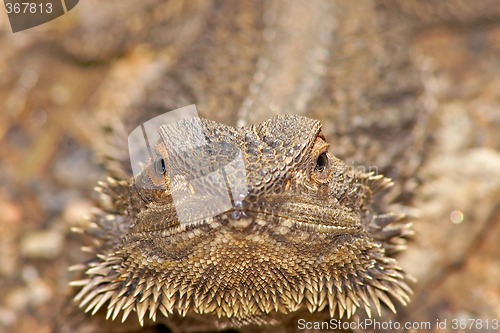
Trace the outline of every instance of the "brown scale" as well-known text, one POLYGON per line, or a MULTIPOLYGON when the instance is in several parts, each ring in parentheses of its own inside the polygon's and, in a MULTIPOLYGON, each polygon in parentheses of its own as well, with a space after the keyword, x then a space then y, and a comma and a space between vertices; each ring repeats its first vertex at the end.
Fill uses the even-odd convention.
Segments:
MULTIPOLYGON (((74 299, 84 311, 111 320, 121 317, 122 321, 134 320, 142 325, 159 322, 171 325, 182 317, 191 322, 201 320, 206 324, 199 327, 204 330, 277 325, 304 311, 313 313, 326 312, 332 317, 349 318, 361 307, 370 316, 374 311, 380 314, 381 302, 395 312, 394 300, 406 305, 411 291, 407 284, 408 276, 385 251, 396 252, 404 247, 404 238, 412 232, 399 215, 377 215, 371 211, 370 205, 373 194, 391 185, 391 181, 381 176, 357 171, 327 153, 328 146, 318 121, 299 116, 281 114, 258 125, 234 128, 204 119, 196 120, 202 127, 207 140, 206 145, 187 155, 190 143, 183 147, 167 147, 161 139, 156 146, 157 156, 151 159, 137 178, 139 183, 110 180, 99 187, 106 201, 120 203, 95 215, 95 228, 89 234, 96 240, 95 259, 77 267, 84 272, 84 278, 71 284, 80 290, 74 299), (186 190, 196 177, 224 166, 235 156, 234 148, 242 153, 244 170, 232 169, 225 176, 229 182, 246 183, 247 192, 231 209, 204 218, 179 221, 177 213, 180 207, 196 207, 202 203, 218 200, 209 189, 186 190), (175 187, 165 174, 183 178, 180 185, 175 187), (181 200, 176 202, 169 197, 179 191, 181 200), (127 189, 128 197, 120 194, 127 189), (257 162, 260 168, 252 167, 257 162)), ((184 121, 173 129, 181 137, 187 137, 195 123, 184 121)))

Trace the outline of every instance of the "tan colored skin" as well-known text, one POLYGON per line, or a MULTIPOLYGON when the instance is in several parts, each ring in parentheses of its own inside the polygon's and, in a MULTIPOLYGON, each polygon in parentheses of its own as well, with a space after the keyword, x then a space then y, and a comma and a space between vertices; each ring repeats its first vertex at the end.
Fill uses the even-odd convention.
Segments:
MULTIPOLYGON (((126 48, 147 41, 153 61, 123 66, 131 73, 125 81, 119 69, 103 86, 100 95, 105 115, 112 108, 118 117, 103 121, 106 127, 119 134, 123 124, 129 129, 153 115, 193 103, 197 104, 202 115, 220 122, 239 125, 261 122, 270 116, 284 113, 301 114, 322 120, 324 135, 330 139, 332 153, 349 165, 376 165, 383 174, 397 178, 396 202, 408 203, 417 184, 413 180, 425 158, 423 129, 431 103, 426 103, 422 77, 428 74, 418 68, 418 59, 411 56, 410 41, 419 27, 445 20, 473 20, 476 12, 491 12, 485 1, 482 10, 475 10, 476 2, 469 2, 458 9, 453 2, 437 2, 432 7, 415 2, 355 2, 327 1, 307 2, 267 1, 227 2, 180 6, 151 12, 151 17, 130 22, 144 22, 145 29, 129 29, 138 33, 127 33, 119 23, 115 41, 126 48), (162 34, 153 33, 144 41, 144 35, 159 28, 162 34)), ((298 215, 305 216, 313 211, 315 224, 338 223, 343 219, 331 218, 353 214, 352 223, 363 226, 357 235, 362 247, 380 244, 380 250, 367 251, 370 257, 382 254, 378 265, 394 265, 391 259, 381 259, 402 249, 399 236, 407 236, 408 229, 389 225, 400 216, 382 214, 386 205, 380 194, 371 198, 386 181, 355 172, 367 197, 344 200, 340 206, 329 202, 330 196, 320 195, 320 189, 337 184, 331 192, 346 194, 349 186, 334 176, 327 185, 317 185, 309 163, 289 168, 278 195, 258 195, 252 203, 268 203, 274 214, 264 214, 258 210, 251 211, 250 224, 241 218, 219 227, 213 220, 206 228, 231 231, 231 241, 239 246, 218 245, 214 248, 225 255, 218 267, 228 272, 226 261, 241 265, 243 253, 254 254, 251 242, 239 236, 248 228, 256 227, 258 238, 270 241, 269 227, 278 220, 296 221, 298 215), (316 191, 317 197, 305 196, 292 181, 309 190, 316 191), (336 208, 335 212, 313 209, 327 205, 336 208)), ((196 303, 177 302, 195 294, 196 288, 190 290, 189 283, 195 283, 192 267, 207 255, 204 242, 193 242, 199 249, 183 272, 178 263, 169 267, 181 271, 180 277, 162 273, 166 279, 179 278, 179 285, 169 282, 161 291, 187 284, 183 295, 174 293, 172 304, 151 302, 148 297, 131 302, 142 318, 143 311, 157 306, 156 321, 164 321, 162 309, 166 311, 168 325, 176 331, 206 330, 221 327, 247 328, 246 324, 280 324, 311 308, 317 314, 328 311, 337 316, 347 312, 351 282, 355 283, 359 277, 333 265, 321 274, 316 274, 317 264, 307 266, 314 274, 297 279, 283 294, 293 294, 296 287, 298 296, 268 313, 267 300, 245 310, 223 302, 224 288, 215 288, 215 309, 209 303, 213 298, 196 303), (349 277, 330 282, 326 276, 340 276, 343 271, 349 277), (327 288, 338 285, 344 293, 331 292, 327 288), (311 282, 324 284, 315 289, 311 282), (198 315, 204 307, 209 313, 198 315)), ((173 215, 169 196, 160 191, 137 191, 124 172, 127 163, 126 148, 116 146, 115 136, 109 141, 98 139, 106 148, 100 152, 108 158, 108 172, 117 179, 103 184, 101 188, 107 198, 102 201, 103 213, 96 216, 98 228, 90 232, 100 241, 92 253, 105 255, 91 263, 97 267, 88 278, 93 281, 102 267, 112 262, 121 263, 123 254, 109 258, 116 251, 136 251, 128 263, 139 263, 136 255, 151 248, 152 242, 138 246, 132 236, 123 237, 132 228, 176 228, 169 216, 173 215), (165 215, 147 222, 157 209, 165 215), (124 230, 114 228, 116 218, 124 230), (133 223, 144 218, 145 223, 140 226, 133 223)), ((285 243, 273 243, 279 247, 266 250, 276 255, 274 267, 279 267, 282 259, 276 253, 317 259, 316 247, 305 244, 308 239, 290 237, 285 240, 297 246, 294 251, 285 243)), ((365 304, 362 292, 355 293, 361 306, 374 300, 375 308, 384 287, 376 284, 384 278, 373 272, 362 284, 368 293, 365 304)), ((100 59, 100 54, 85 54, 85 50, 106 51, 98 41, 86 39, 96 46, 82 44, 81 33, 74 33, 77 43, 68 44, 70 53, 77 57, 100 59)), ((123 330, 138 322, 133 313, 124 326, 99 320, 97 315, 84 317, 81 322, 96 320, 96 328, 123 330)), ((304 160, 316 158, 321 146, 321 134, 316 134, 307 141, 315 149, 305 152, 304 160)), ((151 271, 130 269, 123 272, 126 279, 149 280, 151 271)), ((213 278, 205 267, 197 281, 215 284, 214 278, 228 278, 227 273, 213 278)), ((162 243, 163 252, 182 254, 184 249, 178 242, 169 247, 162 243)), ((102 294, 90 294, 90 311, 102 300, 102 294)), ((120 6, 130 10, 127 16, 141 17, 135 6, 120 6)), ((346 165, 330 156, 333 166, 345 171, 346 165)), ((251 285, 272 297, 277 290, 251 285)), ((111 291, 124 290, 117 279, 110 284, 111 291)), ((343 259, 354 248, 350 246, 339 250, 343 259)), ((82 25, 84 32, 93 36, 93 25, 82 25)), ((266 270, 248 259, 252 271, 266 270)), ((110 315, 122 315, 122 310, 114 304, 110 315)), ((82 295, 82 302, 94 289, 90 287, 82 295)), ((300 234, 311 238, 315 233, 309 230, 300 234)), ((233 283, 243 283, 241 278, 232 277, 233 283)), ((149 287, 147 282, 136 289, 149 287)), ((213 218, 224 221, 224 215, 213 218)), ((118 274, 115 269, 105 273, 118 274)), ((107 302, 100 311, 106 312, 107 302)), ((214 239, 222 236, 208 235, 214 239)))
MULTIPOLYGON (((200 119, 207 141, 206 147, 193 149, 189 159, 182 158, 188 146, 166 148, 162 141, 156 145, 156 155, 137 178, 137 182, 109 180, 99 188, 104 195, 103 202, 111 202, 111 208, 95 216, 95 226, 86 232, 96 239, 95 258, 80 267, 85 273, 85 278, 72 284, 81 288, 75 299, 85 311, 96 313, 102 307, 112 319, 122 317, 124 321, 133 312, 131 320, 143 324, 145 319, 162 322, 181 331, 232 328, 247 329, 260 326, 282 326, 295 315, 306 312, 317 313, 324 311, 334 317, 351 317, 359 307, 380 312, 380 300, 394 310, 391 298, 405 304, 409 301, 410 290, 406 283, 407 278, 394 259, 386 255, 386 251, 395 252, 400 248, 394 245, 409 234, 408 225, 399 222, 386 226, 401 217, 397 215, 376 216, 370 207, 373 194, 391 184, 390 180, 377 175, 356 171, 327 153, 328 147, 318 121, 299 116, 283 115, 249 127, 236 128, 200 119), (232 209, 207 218, 178 221, 176 212, 216 200, 210 192, 187 190, 200 168, 216 169, 231 159, 231 147, 242 152, 245 173, 225 174, 230 184, 246 181, 247 195, 232 209), (176 184, 156 168, 159 158, 167 164, 172 179, 184 174, 184 185, 176 184), (174 205, 171 194, 179 190, 181 199, 174 205), (193 324, 187 329, 178 324, 182 319, 193 324)), ((187 122, 179 126, 177 135, 187 135, 193 125, 187 122)))

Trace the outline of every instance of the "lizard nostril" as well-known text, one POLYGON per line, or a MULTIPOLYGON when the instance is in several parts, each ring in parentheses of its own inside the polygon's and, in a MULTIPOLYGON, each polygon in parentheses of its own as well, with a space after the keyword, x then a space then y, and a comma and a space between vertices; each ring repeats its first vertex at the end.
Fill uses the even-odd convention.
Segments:
POLYGON ((316 164, 315 170, 319 172, 324 172, 326 169, 328 165, 328 158, 325 151, 323 153, 319 155, 317 159, 316 164))

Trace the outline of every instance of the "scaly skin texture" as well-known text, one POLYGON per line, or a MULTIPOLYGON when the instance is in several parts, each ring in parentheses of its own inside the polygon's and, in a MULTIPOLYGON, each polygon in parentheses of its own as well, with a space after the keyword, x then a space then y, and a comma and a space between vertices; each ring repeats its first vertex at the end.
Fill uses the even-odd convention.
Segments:
MULTIPOLYGON (((139 218, 152 216, 145 203, 161 201, 165 210, 169 201, 153 192, 138 191, 129 181, 126 136, 131 128, 155 115, 196 102, 202 116, 225 124, 244 125, 261 122, 270 116, 283 113, 300 114, 322 120, 325 136, 331 140, 331 152, 348 165, 376 166, 381 173, 397 179, 396 188, 389 197, 375 188, 384 182, 356 172, 367 183, 357 188, 367 195, 362 205, 352 212, 363 227, 358 237, 368 244, 380 244, 381 249, 367 253, 375 258, 384 251, 391 255, 400 249, 399 235, 407 235, 406 228, 384 226, 400 216, 385 214, 388 198, 403 204, 409 202, 419 182, 418 171, 426 157, 425 140, 425 122, 432 105, 432 86, 425 94, 423 82, 428 81, 428 74, 419 57, 410 50, 411 38, 423 27, 441 22, 470 22, 491 12, 486 3, 470 2, 458 7, 453 3, 437 2, 430 9, 417 2, 357 2, 325 1, 303 2, 275 1, 171 3, 159 8, 161 1, 149 0, 149 5, 138 11, 133 1, 119 4, 127 15, 117 15, 111 5, 107 22, 114 31, 112 43, 104 43, 110 36, 96 34, 93 22, 82 21, 70 38, 64 38, 64 49, 78 61, 104 61, 125 53, 127 57, 119 60, 101 85, 95 109, 110 136, 97 136, 95 141, 113 179, 103 185, 102 213, 96 215, 96 228, 90 232, 96 241, 88 250, 96 255, 94 260, 80 267, 84 272, 95 266, 81 284, 98 279, 112 291, 123 290, 124 296, 110 299, 114 304, 110 315, 122 315, 121 306, 149 317, 149 306, 159 306, 152 312, 159 319, 163 308, 168 314, 168 327, 178 331, 188 331, 240 326, 250 322, 266 324, 291 321, 310 309, 321 310, 314 302, 323 302, 326 313, 330 307, 329 294, 338 308, 332 313, 338 317, 350 300, 349 281, 359 281, 361 275, 339 275, 339 280, 325 278, 314 287, 312 277, 321 278, 313 268, 309 268, 311 276, 296 277, 294 287, 304 294, 297 312, 290 303, 268 315, 244 315, 222 301, 222 292, 215 295, 217 305, 211 314, 198 315, 194 306, 186 303, 189 279, 178 264, 174 266, 177 271, 164 279, 179 279, 172 282, 165 280, 157 292, 150 289, 154 300, 167 288, 182 288, 171 296, 172 304, 150 302, 147 278, 137 275, 148 269, 132 270, 126 275, 140 299, 128 303, 127 287, 119 281, 107 281, 119 272, 107 264, 121 262, 126 251, 145 249, 124 236, 139 218), (121 22, 125 16, 130 18, 124 30, 121 22), (223 314, 224 308, 232 308, 232 315, 223 314), (327 287, 327 294, 322 294, 320 283, 327 287), (131 48, 138 53, 127 54, 131 48), (340 289, 328 290, 332 285, 340 289), (142 29, 136 27, 142 21, 142 29)), ((130 331, 138 321, 135 315, 130 316, 125 326, 109 321, 101 321, 97 315, 78 318, 80 331, 130 331)), ((94 310, 107 292, 92 285, 80 296, 80 303, 88 297, 89 311, 94 310)), ((304 239, 296 252, 302 255, 319 252, 304 239)), ((367 300, 378 300, 384 287, 366 289, 367 300)), ((296 208, 302 203, 304 194, 296 194, 285 201, 296 208)), ((283 196, 272 208, 276 211, 285 207, 283 196)), ((268 195, 255 200, 272 203, 273 198, 268 195)), ((251 308, 266 313, 267 302, 259 302, 265 309, 251 308)), ((297 165, 289 169, 289 177, 299 169, 297 165)), ((390 283, 383 279, 374 278, 373 283, 390 283)), ((265 215, 270 226, 275 215, 265 215)), ((321 205, 326 205, 327 196, 321 196, 321 205)), ((270 298, 277 290, 267 288, 270 298)), ((216 283, 202 275, 205 283, 216 283)), ((299 296, 287 301, 299 303, 299 296)), ((207 254, 201 250, 194 259, 207 254)), ((305 177, 301 184, 309 190, 305 177)), ((109 303, 105 302, 101 311, 105 312, 109 303)), ((245 224, 241 218, 235 225, 245 224)), ((287 256, 294 253, 287 247, 287 256)), ((297 214, 285 217, 292 220, 297 214)), ((99 13, 107 13, 104 6, 99 13)), ((204 242, 193 242, 199 247, 204 242)))
POLYGON ((350 318, 360 306, 369 314, 374 310, 380 313, 380 301, 395 311, 391 299, 407 304, 411 293, 405 274, 392 257, 388 256, 402 249, 405 237, 410 233, 409 225, 401 222, 401 216, 392 214, 376 215, 370 207, 373 195, 392 184, 390 180, 382 176, 358 171, 328 153, 328 146, 318 121, 300 116, 282 115, 248 127, 234 128, 208 120, 186 120, 169 129, 174 137, 188 137, 197 125, 201 127, 207 141, 203 147, 189 147, 189 140, 182 146, 166 146, 165 141, 158 142, 155 148, 156 153, 136 179, 118 181, 110 179, 98 188, 103 195, 102 211, 95 216, 93 228, 85 231, 94 238, 93 259, 77 268, 84 271, 85 278, 71 283, 81 289, 74 299, 87 312, 95 313, 102 308, 112 320, 120 316, 124 322, 131 313, 135 323, 163 322, 176 331, 214 330, 230 328, 255 329, 261 326, 283 326, 293 317, 305 312, 326 313, 333 317, 350 318), (217 208, 218 191, 211 186, 194 187, 198 178, 225 167, 225 178, 235 198, 231 209, 199 219, 195 213, 199 205, 217 208), (180 211, 189 211, 191 218, 179 221, 180 211), (239 152, 243 158, 234 164, 229 164, 239 152), (191 323, 188 327, 178 322, 191 323))

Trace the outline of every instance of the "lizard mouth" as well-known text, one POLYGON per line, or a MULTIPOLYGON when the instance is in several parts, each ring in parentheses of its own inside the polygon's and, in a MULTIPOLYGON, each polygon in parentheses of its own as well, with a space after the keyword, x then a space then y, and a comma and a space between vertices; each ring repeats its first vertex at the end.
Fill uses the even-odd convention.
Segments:
POLYGON ((341 232, 348 233, 352 233, 360 230, 361 226, 357 227, 359 223, 354 217, 346 214, 342 216, 343 221, 338 221, 326 223, 322 220, 305 215, 285 211, 276 213, 263 210, 250 210, 252 209, 242 210, 234 209, 225 213, 226 217, 224 220, 228 221, 226 224, 239 227, 249 227, 253 225, 264 227, 270 227, 279 228, 283 230, 287 229, 307 232, 330 233, 336 233, 341 232))
MULTIPOLYGON (((282 234, 289 232, 311 232, 325 234, 350 234, 359 233, 362 229, 359 220, 352 214, 345 213, 341 214, 333 210, 324 207, 322 216, 314 216, 311 214, 297 213, 292 209, 288 209, 277 212, 273 212, 265 209, 232 209, 216 216, 202 219, 195 219, 188 221, 184 221, 165 227, 163 233, 170 235, 181 234, 186 232, 190 232, 196 229, 208 227, 212 229, 225 228, 251 232, 260 229, 272 229, 277 230, 282 234)), ((158 233, 157 229, 148 231, 158 233)), ((148 230, 140 229, 141 233, 148 230)))

